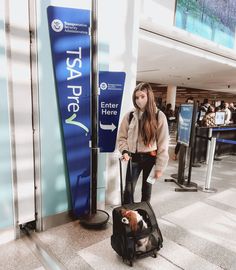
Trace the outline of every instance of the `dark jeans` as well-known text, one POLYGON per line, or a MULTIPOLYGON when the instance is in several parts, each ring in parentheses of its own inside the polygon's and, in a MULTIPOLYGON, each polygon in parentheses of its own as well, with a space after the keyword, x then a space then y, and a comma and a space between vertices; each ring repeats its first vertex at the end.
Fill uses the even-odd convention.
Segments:
POLYGON ((126 181, 124 195, 124 203, 126 204, 134 202, 133 198, 135 187, 141 171, 143 171, 142 188, 142 194, 141 201, 150 201, 151 197, 152 185, 146 181, 151 171, 154 164, 155 164, 156 158, 147 154, 142 154, 136 153, 138 154, 132 154, 132 174, 131 176, 130 166, 130 162, 129 160, 127 168, 126 181), (131 184, 131 180, 133 184, 133 193, 132 191, 131 184))

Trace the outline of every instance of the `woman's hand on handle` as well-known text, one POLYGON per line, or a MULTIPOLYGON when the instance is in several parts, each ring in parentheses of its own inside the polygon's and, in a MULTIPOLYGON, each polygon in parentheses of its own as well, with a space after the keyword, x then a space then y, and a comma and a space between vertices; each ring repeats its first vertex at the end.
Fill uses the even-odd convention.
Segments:
POLYGON ((130 157, 128 153, 124 153, 123 155, 123 159, 126 161, 129 161, 130 157))

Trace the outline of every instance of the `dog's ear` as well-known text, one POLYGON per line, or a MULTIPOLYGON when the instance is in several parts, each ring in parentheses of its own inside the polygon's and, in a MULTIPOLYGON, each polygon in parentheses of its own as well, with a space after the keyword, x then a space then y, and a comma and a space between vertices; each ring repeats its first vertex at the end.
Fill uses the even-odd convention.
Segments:
POLYGON ((137 218, 135 213, 130 211, 127 215, 128 220, 129 218, 129 222, 131 230, 131 231, 136 232, 138 228, 137 222, 137 218))
POLYGON ((120 208, 120 214, 123 216, 125 216, 126 211, 123 207, 121 210, 120 208))

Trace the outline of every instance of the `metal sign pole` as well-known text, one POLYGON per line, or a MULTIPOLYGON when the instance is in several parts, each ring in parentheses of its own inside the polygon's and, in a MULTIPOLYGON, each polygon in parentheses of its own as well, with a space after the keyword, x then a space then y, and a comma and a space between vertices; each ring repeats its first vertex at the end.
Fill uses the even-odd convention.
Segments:
POLYGON ((97 0, 92 0, 92 32, 91 30, 92 38, 92 64, 91 62, 92 68, 92 126, 92 165, 91 172, 92 176, 91 199, 91 213, 86 217, 80 220, 80 223, 86 227, 91 228, 99 228, 105 226, 107 223, 109 218, 109 214, 102 210, 97 210, 97 175, 98 165, 97 167, 98 161, 98 138, 97 140, 98 132, 97 124, 98 122, 97 118, 98 112, 98 105, 97 107, 98 99, 98 66, 97 35, 97 0))
MULTIPOLYGON (((177 181, 173 179, 165 179, 165 182, 173 182, 180 187, 175 189, 176 192, 196 192, 198 191, 196 183, 191 182, 191 172, 193 160, 193 153, 192 149, 194 145, 195 128, 196 116, 197 107, 196 103, 192 104, 183 104, 185 107, 185 112, 187 111, 191 112, 189 109, 186 108, 191 108, 190 106, 192 106, 192 110, 192 114, 187 115, 188 117, 185 116, 185 120, 188 124, 189 131, 189 135, 188 138, 187 138, 182 135, 183 136, 182 141, 185 139, 186 143, 190 146, 190 159, 188 177, 188 181, 184 181, 185 179, 185 175, 184 175, 186 159, 187 146, 182 143, 181 147, 180 148, 179 163, 178 172, 178 181, 177 181)), ((185 132, 185 128, 184 126, 184 130, 185 132)))

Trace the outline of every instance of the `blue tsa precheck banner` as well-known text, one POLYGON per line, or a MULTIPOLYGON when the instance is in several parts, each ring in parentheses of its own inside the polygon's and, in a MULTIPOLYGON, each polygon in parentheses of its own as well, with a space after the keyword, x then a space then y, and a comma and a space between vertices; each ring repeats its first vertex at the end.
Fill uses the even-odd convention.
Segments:
POLYGON ((125 80, 125 72, 114 72, 104 71, 99 73, 99 88, 100 92, 99 97, 99 103, 98 107, 99 113, 99 143, 100 152, 113 152, 115 148, 117 132, 117 129, 119 121, 120 111, 123 93, 125 80))
POLYGON ((73 213, 78 217, 88 213, 90 208, 90 148, 89 146, 91 125, 90 116, 90 97, 91 87, 90 82, 91 64, 90 45, 91 47, 90 26, 90 11, 77 9, 49 6, 47 9, 50 38, 56 88, 64 138, 64 142, 71 193, 73 213))

